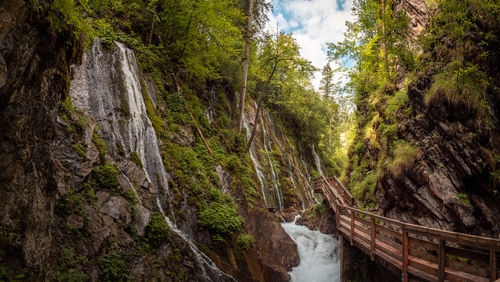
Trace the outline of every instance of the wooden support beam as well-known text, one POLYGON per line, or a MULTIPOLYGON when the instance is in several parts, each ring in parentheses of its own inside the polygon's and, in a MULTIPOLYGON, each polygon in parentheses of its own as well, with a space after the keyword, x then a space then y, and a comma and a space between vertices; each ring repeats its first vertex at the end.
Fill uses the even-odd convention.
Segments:
POLYGON ((402 258, 402 268, 403 280, 404 282, 408 282, 408 236, 408 232, 407 232, 405 227, 403 227, 403 234, 402 239, 403 243, 402 258))
POLYGON ((439 244, 439 257, 438 276, 438 281, 444 281, 445 277, 445 264, 446 260, 445 245, 445 241, 442 239, 440 239, 439 244))
POLYGON ((337 229, 341 228, 340 227, 340 209, 338 205, 335 205, 335 209, 336 223, 337 229))
POLYGON ((375 219, 372 215, 371 217, 371 245, 370 256, 372 261, 376 260, 375 259, 376 238, 376 230, 375 219))
POLYGON ((489 273, 489 277, 491 282, 496 280, 496 276, 497 272, 496 267, 496 253, 494 249, 491 249, 490 252, 490 258, 489 273))
POLYGON ((351 211, 351 235, 350 242, 351 246, 354 246, 354 238, 355 226, 354 228, 355 224, 355 212, 353 211, 351 211))

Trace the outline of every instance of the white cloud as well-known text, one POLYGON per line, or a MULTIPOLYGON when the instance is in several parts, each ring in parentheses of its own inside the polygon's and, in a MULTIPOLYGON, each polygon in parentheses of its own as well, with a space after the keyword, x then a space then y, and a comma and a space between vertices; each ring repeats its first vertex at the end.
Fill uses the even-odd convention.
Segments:
MULTIPOLYGON (((354 20, 351 12, 352 4, 352 0, 347 0, 343 6, 344 10, 338 10, 337 1, 331 0, 273 0, 274 12, 269 14, 269 30, 276 31, 276 25, 282 30, 293 33, 301 49, 301 55, 312 62, 313 65, 320 69, 327 63, 326 48, 326 43, 342 41, 346 27, 345 22, 354 20)), ((318 91, 321 76, 319 71, 313 81, 313 85, 318 91)))

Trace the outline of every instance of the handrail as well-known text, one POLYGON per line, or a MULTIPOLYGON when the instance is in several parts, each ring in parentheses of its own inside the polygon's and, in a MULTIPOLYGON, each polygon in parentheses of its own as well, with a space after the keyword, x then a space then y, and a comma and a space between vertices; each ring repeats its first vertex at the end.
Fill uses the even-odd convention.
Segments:
MULTIPOLYGON (((345 201, 352 197, 339 180, 335 177, 326 178, 322 177, 317 179, 314 184, 320 188, 315 190, 322 191, 336 214, 336 225, 340 234, 348 239, 352 245, 356 244, 360 249, 369 255, 374 260, 376 256, 402 270, 404 281, 408 281, 408 275, 410 274, 429 281, 459 280, 480 281, 494 281, 499 276, 497 272, 497 252, 500 252, 500 240, 492 238, 444 230, 408 223, 367 212, 348 205, 345 201), (473 266, 458 262, 452 261, 448 254, 473 260, 477 258, 485 262, 487 266, 480 264, 473 266), (425 255, 415 251, 414 247, 427 248, 425 255), (376 223, 376 219, 388 224, 383 225, 376 223), (370 218, 370 221, 360 218, 359 215, 370 218), (335 181, 331 186, 329 181, 335 181), (447 242, 455 245, 446 245, 447 242), (475 251, 475 249, 487 251, 475 251)), ((354 206, 354 199, 346 201, 354 206)))

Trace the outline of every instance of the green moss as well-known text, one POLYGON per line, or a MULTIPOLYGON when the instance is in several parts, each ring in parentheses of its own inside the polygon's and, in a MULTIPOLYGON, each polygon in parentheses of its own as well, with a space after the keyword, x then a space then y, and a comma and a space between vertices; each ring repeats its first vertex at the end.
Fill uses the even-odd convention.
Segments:
POLYGON ((87 152, 86 144, 76 144, 71 147, 77 152, 80 157, 85 158, 87 157, 87 152))
POLYGON ((100 138, 97 132, 97 128, 95 128, 92 137, 92 141, 96 146, 98 150, 101 161, 104 161, 104 158, 108 151, 108 149, 107 145, 104 140, 100 138))
POLYGON ((159 136, 163 136, 163 131, 165 127, 165 123, 155 108, 152 100, 148 93, 147 87, 146 85, 143 77, 141 77, 141 89, 144 100, 146 106, 146 110, 149 117, 156 132, 159 136))
POLYGON ((142 168, 143 166, 142 162, 137 152, 136 151, 132 151, 134 152, 131 152, 129 157, 131 161, 133 161, 138 167, 142 168))

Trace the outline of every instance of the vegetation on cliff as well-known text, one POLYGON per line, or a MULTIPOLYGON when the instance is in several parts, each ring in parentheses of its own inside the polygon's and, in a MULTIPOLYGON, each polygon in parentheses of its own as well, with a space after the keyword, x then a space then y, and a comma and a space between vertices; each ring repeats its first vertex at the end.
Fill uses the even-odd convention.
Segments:
MULTIPOLYGON (((344 42, 329 45, 329 57, 337 61, 355 60, 355 65, 349 70, 350 80, 347 87, 353 92, 356 109, 354 113, 355 135, 349 150, 349 160, 342 179, 364 206, 375 208, 378 201, 375 197, 376 186, 383 190, 381 180, 391 178, 402 181, 417 168, 415 162, 422 158, 428 148, 419 148, 410 130, 420 130, 406 126, 410 120, 426 119, 431 123, 433 119, 456 127, 460 123, 471 129, 469 140, 476 140, 491 159, 488 170, 492 172, 490 177, 486 176, 484 185, 496 185, 494 156, 498 154, 498 127, 496 120, 498 116, 498 77, 499 13, 500 6, 494 1, 471 0, 459 1, 425 1, 426 12, 412 16, 421 18, 427 25, 410 27, 409 12, 399 8, 397 1, 383 2, 367 0, 355 1, 354 10, 357 20, 349 24, 344 42), (415 94, 409 98, 409 89, 423 89, 422 98, 415 94)), ((448 165, 440 161, 438 168, 448 165)))

